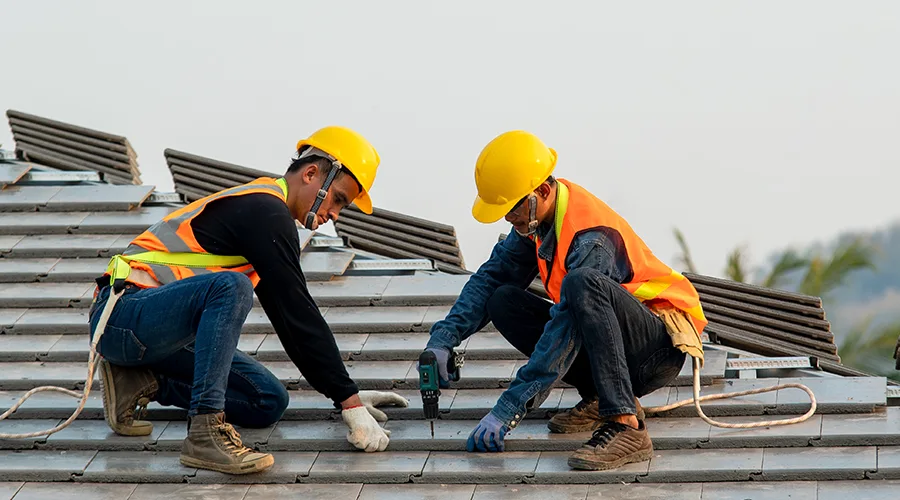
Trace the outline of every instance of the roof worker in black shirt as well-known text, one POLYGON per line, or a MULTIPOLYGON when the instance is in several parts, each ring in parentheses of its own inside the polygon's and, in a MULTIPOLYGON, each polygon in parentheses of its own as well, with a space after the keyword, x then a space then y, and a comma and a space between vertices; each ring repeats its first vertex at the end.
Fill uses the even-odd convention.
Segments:
POLYGON ((361 391, 347 373, 331 330, 310 294, 300 264, 300 243, 295 219, 311 231, 330 220, 336 220, 341 209, 354 202, 364 213, 372 213, 371 189, 380 160, 375 148, 359 134, 347 128, 331 126, 319 130, 297 144, 297 156, 282 178, 263 178, 212 194, 175 211, 134 239, 123 253, 112 258, 107 272, 99 280, 90 315, 92 341, 108 301, 113 309, 97 346, 105 416, 110 427, 120 435, 150 435, 153 423, 139 419, 149 401, 188 409, 188 430, 180 458, 182 465, 234 474, 254 473, 269 468, 274 462, 273 456, 244 447, 232 424, 247 427, 267 427, 279 420, 289 403, 288 393, 277 377, 251 357, 237 349, 241 329, 252 307, 254 290, 286 352, 313 388, 335 402, 349 430, 346 439, 358 448, 370 452, 385 450, 390 436, 375 419, 386 420, 384 413, 374 407, 385 404, 407 406, 407 400, 392 392, 361 391))

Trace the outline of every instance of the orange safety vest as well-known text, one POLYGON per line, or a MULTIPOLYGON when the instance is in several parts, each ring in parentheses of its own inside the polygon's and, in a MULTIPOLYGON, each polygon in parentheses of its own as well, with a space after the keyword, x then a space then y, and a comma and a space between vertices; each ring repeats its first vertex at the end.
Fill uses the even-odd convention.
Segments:
MULTIPOLYGON (((286 187, 283 180, 266 177, 262 177, 248 183, 223 190, 200 199, 168 215, 142 233, 131 242, 121 255, 127 256, 149 252, 209 254, 196 239, 191 226, 192 220, 199 215, 210 202, 228 197, 259 193, 271 194, 286 202, 286 187)), ((142 262, 133 260, 128 263, 132 269, 143 270, 162 285, 197 275, 225 271, 241 272, 248 276, 255 287, 259 281, 259 275, 249 263, 232 267, 187 267, 174 262, 170 265, 142 262)), ((135 279, 135 284, 145 288, 155 286, 135 279)))
MULTIPOLYGON (((688 315, 699 334, 707 324, 697 292, 686 277, 661 262, 651 251, 625 220, 602 201, 580 186, 567 180, 558 179, 556 216, 554 225, 557 239, 556 252, 550 265, 538 255, 537 260, 541 278, 548 295, 556 303, 560 301, 562 283, 567 273, 565 261, 574 239, 581 233, 592 229, 604 227, 616 230, 623 239, 627 256, 633 272, 632 280, 621 285, 648 307, 658 302, 667 302, 688 315)), ((539 238, 533 236, 537 251, 541 243, 539 238)))

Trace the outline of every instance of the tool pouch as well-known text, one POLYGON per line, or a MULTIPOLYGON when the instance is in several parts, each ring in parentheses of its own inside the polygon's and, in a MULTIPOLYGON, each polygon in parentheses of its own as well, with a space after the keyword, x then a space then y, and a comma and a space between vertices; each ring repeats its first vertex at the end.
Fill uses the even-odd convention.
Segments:
POLYGON ((704 361, 704 357, 702 343, 700 334, 696 329, 686 313, 666 303, 659 304, 654 304, 651 308, 656 315, 663 321, 669 334, 674 346, 683 352, 695 358, 698 358, 702 368, 704 361))

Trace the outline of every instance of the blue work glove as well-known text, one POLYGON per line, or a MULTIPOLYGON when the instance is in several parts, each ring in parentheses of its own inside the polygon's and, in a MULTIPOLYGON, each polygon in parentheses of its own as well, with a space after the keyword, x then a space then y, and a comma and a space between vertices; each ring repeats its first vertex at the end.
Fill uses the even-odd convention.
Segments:
POLYGON ((476 451, 485 452, 500 452, 504 451, 504 438, 509 428, 492 413, 488 413, 473 431, 468 438, 466 446, 467 451, 472 452, 476 451))
MULTIPOLYGON (((443 348, 429 347, 425 350, 433 352, 437 360, 439 373, 439 387, 443 389, 449 388, 449 374, 448 367, 450 355, 450 350, 443 348)), ((418 368, 418 361, 417 363, 417 370, 418 368)))

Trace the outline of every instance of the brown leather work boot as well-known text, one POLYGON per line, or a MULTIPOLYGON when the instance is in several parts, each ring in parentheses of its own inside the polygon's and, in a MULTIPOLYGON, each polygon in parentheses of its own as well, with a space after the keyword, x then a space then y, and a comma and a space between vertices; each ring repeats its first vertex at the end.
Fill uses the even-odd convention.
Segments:
MULTIPOLYGON (((548 427, 551 432, 564 434, 591 431, 595 430, 606 421, 606 418, 599 416, 598 401, 596 399, 591 401, 582 400, 573 408, 557 414, 552 417, 548 423, 548 427)), ((645 415, 638 399, 635 399, 638 420, 644 420, 645 415)))
POLYGON ((155 395, 158 390, 158 383, 150 370, 113 365, 101 357, 98 365, 101 389, 103 394, 103 406, 105 418, 111 429, 117 434, 127 436, 145 436, 151 434, 153 427, 150 421, 139 420, 146 411, 146 406, 155 395))
POLYGON ((568 465, 574 469, 587 470, 605 470, 617 468, 629 463, 640 462, 649 460, 653 451, 652 443, 643 420, 639 420, 639 428, 635 429, 627 425, 612 421, 608 421, 595 431, 591 439, 575 452, 568 460, 568 465))
POLYGON ((257 452, 243 445, 239 435, 233 426, 224 421, 224 412, 212 414, 203 414, 192 417, 189 422, 188 435, 184 441, 180 461, 185 466, 212 470, 228 474, 248 474, 262 471, 274 465, 274 457, 270 454, 257 452))

